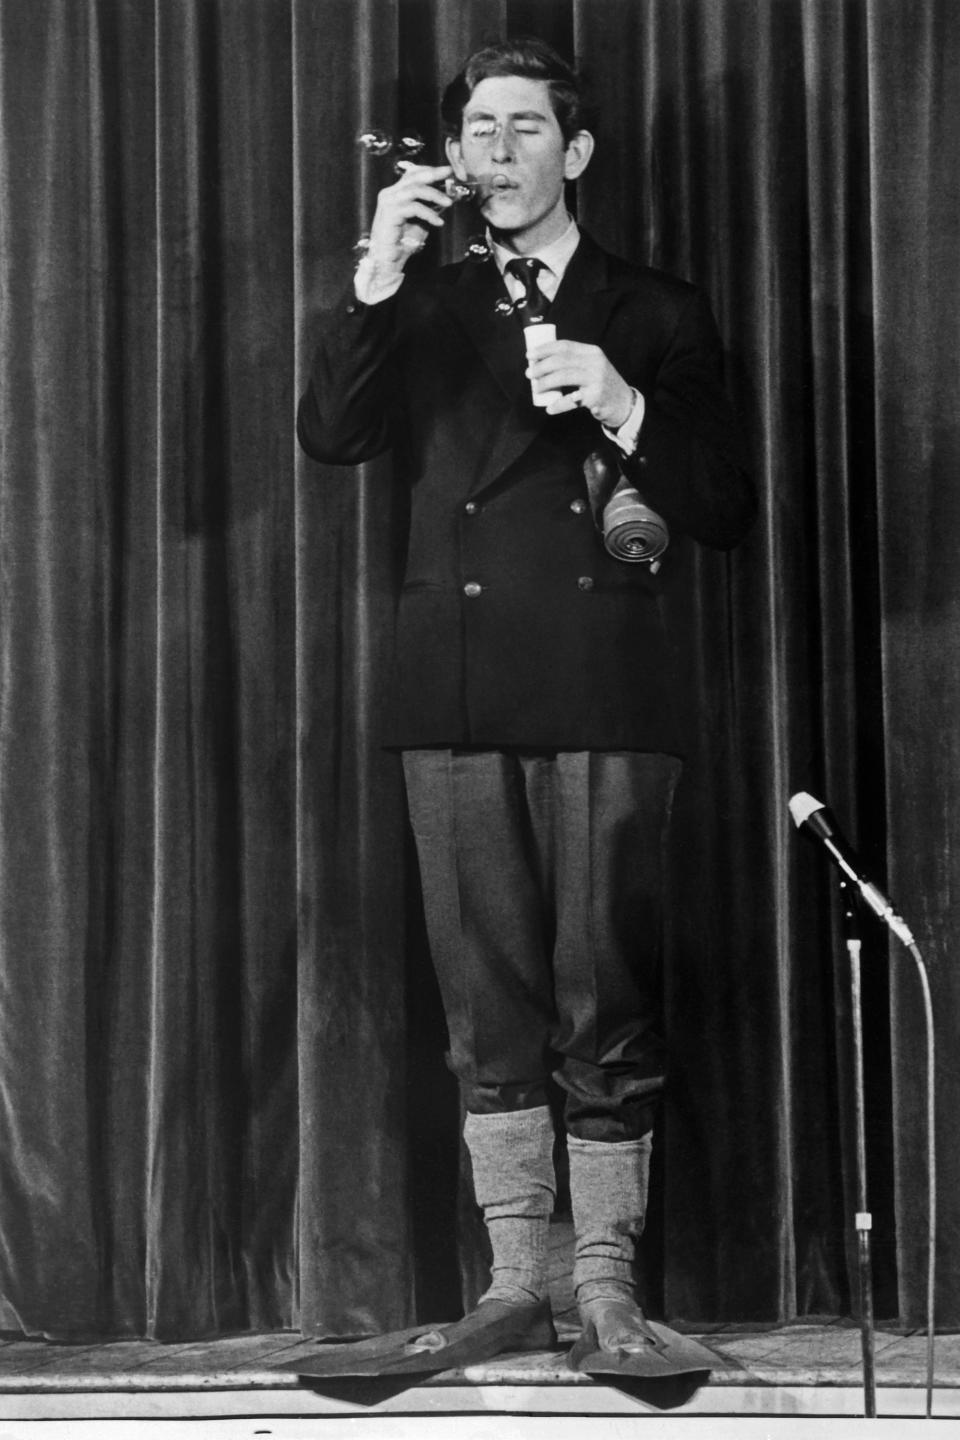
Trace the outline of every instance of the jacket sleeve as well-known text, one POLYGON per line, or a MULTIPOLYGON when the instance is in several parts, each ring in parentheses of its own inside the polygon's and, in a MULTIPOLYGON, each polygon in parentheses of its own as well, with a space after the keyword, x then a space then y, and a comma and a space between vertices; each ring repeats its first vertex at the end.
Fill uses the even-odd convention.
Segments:
POLYGON ((297 433, 301 445, 312 458, 327 463, 349 465, 361 463, 388 449, 393 441, 393 412, 397 397, 395 349, 398 303, 396 296, 369 306, 355 299, 351 288, 338 305, 320 315, 320 340, 315 352, 308 382, 298 406, 297 433))
POLYGON ((740 542, 756 516, 757 497, 747 473, 745 454, 738 421, 723 386, 721 341, 708 302, 698 290, 686 301, 658 369, 654 391, 646 394, 647 405, 636 451, 622 466, 647 503, 665 518, 669 525, 707 546, 725 551, 740 542))

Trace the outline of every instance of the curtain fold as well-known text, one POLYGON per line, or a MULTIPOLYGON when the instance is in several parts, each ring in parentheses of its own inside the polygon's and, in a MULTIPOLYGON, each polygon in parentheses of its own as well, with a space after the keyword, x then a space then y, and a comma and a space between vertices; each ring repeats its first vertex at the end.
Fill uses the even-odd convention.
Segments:
MULTIPOLYGON (((348 1336, 451 1315, 480 1282, 483 1260, 458 1156, 459 1107, 423 935, 397 759, 379 747, 406 512, 388 457, 353 472, 312 464, 296 448, 292 419, 315 337, 315 314, 349 283, 353 247, 392 168, 356 149, 363 127, 420 129, 429 160, 442 158, 438 95, 467 52, 490 36, 532 30, 580 59, 601 102, 597 155, 578 189, 578 218, 607 247, 697 281, 713 299, 762 497, 761 521, 738 552, 700 555, 690 605, 701 722, 678 803, 674 895, 664 977, 674 1068, 658 1151, 645 1277, 656 1307, 692 1323, 852 1313, 856 1302, 850 993, 834 875, 791 830, 785 801, 798 788, 826 797, 880 884, 889 882, 929 961, 940 1044, 940 1323, 960 1324, 953 1044, 960 1000, 954 969, 960 679, 958 274, 960 23, 949 0, 521 0, 0 0, 0 1331, 67 1338, 146 1335, 175 1340, 256 1328, 348 1336)), ((864 920, 869 1180, 879 1314, 922 1324, 925 1301, 923 1016, 910 958, 864 920)), ((420 263, 459 258, 478 221, 464 206, 420 263)))
MULTIPOLYGON (((960 312, 960 274, 956 263, 960 190, 957 162, 960 66, 960 32, 933 7, 921 7, 912 22, 898 7, 870 0, 867 33, 872 100, 869 155, 873 272, 879 573, 882 596, 882 744, 887 773, 887 849, 890 886, 908 916, 930 970, 938 1041, 938 1197, 958 1193, 958 1148, 951 1120, 959 1100, 952 1038, 960 990, 952 957, 955 947, 957 822, 960 599, 954 570, 960 506, 956 477, 960 438, 958 411, 957 317, 960 312), (896 81, 904 69, 916 78, 910 87, 896 81)), ((892 1051, 898 1270, 904 1311, 917 1317, 925 1308, 926 1179, 924 1066, 920 1063, 922 1014, 914 969, 901 950, 893 956, 891 982, 893 1006, 892 1051)), ((957 1219, 948 1201, 941 1200, 938 1286, 940 1319, 950 1324, 952 1276, 956 1271, 957 1219)))
MULTIPOLYGON (((387 463, 366 467, 361 474, 312 473, 299 455, 296 510, 300 1156, 299 1269, 303 1328, 319 1334, 361 1334, 408 1323, 413 1285, 407 1174, 403 823, 397 758, 378 751, 376 739, 390 639, 393 554, 400 517, 387 463)), ((372 198, 355 156, 354 137, 379 114, 384 127, 393 128, 397 44, 395 7, 319 5, 297 11, 292 56, 295 78, 298 227, 296 235, 298 374, 309 361, 305 329, 315 303, 332 303, 350 271, 350 252, 372 198)))

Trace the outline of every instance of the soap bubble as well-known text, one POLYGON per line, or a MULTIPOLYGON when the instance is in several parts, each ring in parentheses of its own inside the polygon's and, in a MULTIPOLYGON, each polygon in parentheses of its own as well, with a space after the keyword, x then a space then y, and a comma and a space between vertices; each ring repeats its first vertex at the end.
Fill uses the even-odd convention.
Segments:
POLYGON ((405 131, 398 139, 396 148, 401 157, 412 158, 422 152, 425 147, 425 140, 416 131, 405 131))
POLYGON ((361 133, 357 138, 357 144, 371 155, 378 156, 386 155, 393 147, 393 140, 387 132, 378 128, 372 128, 361 133))
POLYGON ((469 238, 466 244, 465 258, 475 263, 481 263, 489 258, 491 253, 488 243, 485 237, 481 235, 476 235, 469 238))
POLYGON ((470 198, 474 194, 475 186, 450 176, 445 179, 443 186, 446 195, 454 201, 459 201, 470 198))

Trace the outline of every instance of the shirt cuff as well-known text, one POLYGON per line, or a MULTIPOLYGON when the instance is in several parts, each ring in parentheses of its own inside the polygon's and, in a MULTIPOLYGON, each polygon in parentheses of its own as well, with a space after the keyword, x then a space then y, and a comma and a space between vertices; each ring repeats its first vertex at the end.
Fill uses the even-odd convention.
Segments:
POLYGON ((632 455, 637 447, 639 436, 645 413, 645 398, 637 389, 632 387, 634 399, 633 408, 624 423, 615 431, 602 427, 606 435, 613 440, 624 455, 632 455))
POLYGON ((360 261, 356 269, 354 279, 354 289, 357 300, 366 305, 372 305, 388 299, 398 292, 404 278, 402 270, 387 270, 382 266, 378 266, 372 256, 366 255, 360 261))

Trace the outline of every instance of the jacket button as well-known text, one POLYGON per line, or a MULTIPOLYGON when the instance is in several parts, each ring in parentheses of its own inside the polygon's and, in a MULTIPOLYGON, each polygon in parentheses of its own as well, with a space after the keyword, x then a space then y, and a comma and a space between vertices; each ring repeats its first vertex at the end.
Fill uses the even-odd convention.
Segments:
POLYGON ((465 595, 472 598, 481 594, 482 586, 476 582, 469 582, 464 585, 463 590, 465 595))
POLYGON ((464 507, 465 513, 469 515, 473 515, 477 513, 479 507, 477 503, 473 501, 467 501, 464 507))
POLYGON ((642 467, 646 467, 648 462, 646 455, 641 455, 637 457, 637 461, 638 465, 642 467))
POLYGON ((346 313, 352 316, 358 313, 359 305, 355 302, 349 302, 346 307, 346 313))
POLYGON ((579 515, 584 513, 586 509, 586 502, 580 498, 576 498, 570 502, 570 506, 569 507, 572 512, 579 515))
POLYGON ((592 577, 588 576, 580 576, 577 582, 578 588, 582 591, 591 591, 594 587, 594 581, 592 577))

